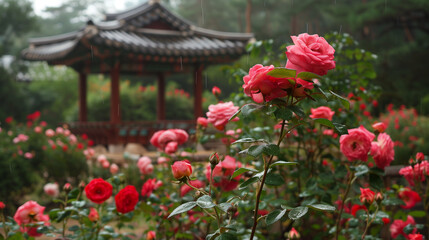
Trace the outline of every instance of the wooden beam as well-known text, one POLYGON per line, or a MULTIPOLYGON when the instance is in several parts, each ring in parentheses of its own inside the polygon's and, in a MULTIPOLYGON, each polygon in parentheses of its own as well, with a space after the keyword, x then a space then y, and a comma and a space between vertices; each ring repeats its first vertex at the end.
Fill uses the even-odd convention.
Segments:
POLYGON ((119 63, 116 63, 111 70, 110 74, 111 76, 111 94, 110 101, 111 99, 110 114, 110 119, 111 123, 117 124, 121 121, 120 114, 120 83, 119 79, 120 71, 120 67, 119 63))
POLYGON ((202 100, 203 82, 202 77, 203 65, 196 65, 195 71, 194 74, 194 115, 195 119, 202 116, 203 115, 202 106, 202 100))
POLYGON ((86 122, 87 120, 87 75, 84 73, 80 71, 79 74, 79 81, 78 85, 79 91, 79 121, 82 122, 86 122))
POLYGON ((165 81, 164 74, 162 73, 158 73, 157 86, 158 90, 157 95, 157 120, 165 120, 165 81))

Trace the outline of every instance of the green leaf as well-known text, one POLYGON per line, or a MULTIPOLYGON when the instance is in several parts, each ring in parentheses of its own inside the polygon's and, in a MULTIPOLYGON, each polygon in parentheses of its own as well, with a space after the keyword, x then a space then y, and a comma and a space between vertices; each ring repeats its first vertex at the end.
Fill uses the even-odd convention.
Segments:
POLYGON ((77 208, 81 208, 85 206, 86 202, 84 201, 74 201, 72 202, 72 206, 73 206, 77 208))
POLYGON ((369 168, 365 165, 359 165, 355 167, 355 176, 360 176, 365 174, 369 172, 369 168))
POLYGON ((255 111, 262 109, 264 106, 265 105, 251 104, 248 104, 244 105, 241 109, 241 113, 244 117, 248 117, 249 116, 255 111))
POLYGON ((272 223, 276 222, 282 218, 285 214, 287 210, 286 209, 282 210, 279 210, 277 209, 267 215, 266 220, 266 224, 269 225, 274 224, 272 223))
POLYGON ((240 190, 241 190, 256 182, 256 180, 257 182, 259 178, 257 177, 254 177, 250 178, 244 182, 240 184, 239 189, 240 190))
POLYGON ((259 139, 247 138, 244 138, 236 140, 234 143, 231 144, 244 143, 249 143, 264 142, 266 143, 267 141, 264 139, 259 139))
POLYGON ((206 236, 206 240, 210 240, 214 237, 218 236, 219 235, 219 231, 214 232, 216 233, 209 234, 206 236))
POLYGON ((338 123, 332 123, 330 120, 322 118, 316 118, 318 119, 313 119, 315 123, 316 122, 319 123, 325 126, 335 129, 339 134, 344 135, 342 134, 347 134, 347 130, 346 126, 343 125, 338 123))
POLYGON ((306 116, 304 111, 303 108, 302 108, 298 106, 295 105, 287 107, 292 110, 295 114, 301 118, 304 118, 306 116))
POLYGON ((222 211, 226 213, 231 206, 232 208, 232 204, 228 202, 226 202, 218 204, 218 208, 222 210, 222 211))
POLYGON ((348 101, 349 100, 341 96, 330 90, 329 91, 330 93, 336 97, 339 98, 342 104, 346 109, 350 109, 350 102, 348 101))
POLYGON ((340 133, 340 135, 347 134, 348 132, 347 127, 345 125, 338 123, 333 123, 334 126, 338 133, 340 133))
POLYGON ((290 162, 282 161, 278 161, 270 165, 270 168, 272 168, 272 167, 281 165, 284 166, 282 165, 287 166, 296 165, 299 163, 295 162, 290 162))
POLYGON ((410 215, 414 217, 418 217, 418 218, 426 216, 426 212, 424 211, 412 211, 407 214, 410 215))
POLYGON ((250 156, 256 157, 260 156, 263 152, 265 145, 265 144, 263 145, 254 145, 249 147, 247 154, 252 155, 250 156))
POLYGON ((179 206, 175 209, 173 211, 168 217, 169 218, 173 216, 181 213, 186 212, 190 210, 196 206, 198 204, 194 201, 192 201, 183 204, 179 206))
POLYGON ((336 209, 335 207, 327 204, 309 204, 311 205, 306 205, 309 207, 316 210, 327 211, 335 211, 336 209))
POLYGON ((290 120, 292 118, 293 114, 292 110, 291 110, 287 108, 281 108, 277 109, 274 113, 274 114, 277 119, 290 120))
POLYGON ((300 72, 297 76, 297 78, 300 78, 304 80, 320 79, 322 78, 321 76, 311 72, 300 72))
POLYGON ((322 88, 321 88, 317 85, 316 84, 314 85, 317 90, 323 95, 326 100, 330 99, 329 98, 329 97, 322 88))
POLYGON ((219 236, 214 239, 216 240, 237 240, 237 237, 233 234, 229 232, 225 232, 223 233, 219 236))
POLYGON ((232 176, 230 177, 233 178, 234 178, 241 174, 249 171, 257 173, 255 172, 259 172, 258 170, 250 168, 240 168, 236 170, 235 170, 232 176))
POLYGON ((263 151, 266 155, 271 155, 278 156, 280 150, 278 146, 275 144, 267 144, 269 145, 265 145, 263 151))
POLYGON ((296 220, 304 216, 308 211, 308 207, 300 206, 298 207, 297 207, 293 209, 289 212, 288 217, 293 220, 296 220))
POLYGON ((240 114, 242 110, 240 109, 232 115, 228 120, 229 121, 233 120, 235 118, 240 114))
POLYGON ((279 186, 285 183, 285 182, 282 176, 278 174, 274 173, 270 173, 268 174, 267 174, 265 182, 267 185, 274 186, 279 186))
POLYGON ((284 68, 282 67, 277 67, 267 73, 267 75, 278 78, 295 78, 296 76, 296 70, 284 68))
POLYGON ((205 209, 206 208, 211 208, 215 206, 216 206, 213 202, 212 198, 210 196, 206 195, 203 196, 199 198, 198 199, 196 203, 198 206, 205 209))

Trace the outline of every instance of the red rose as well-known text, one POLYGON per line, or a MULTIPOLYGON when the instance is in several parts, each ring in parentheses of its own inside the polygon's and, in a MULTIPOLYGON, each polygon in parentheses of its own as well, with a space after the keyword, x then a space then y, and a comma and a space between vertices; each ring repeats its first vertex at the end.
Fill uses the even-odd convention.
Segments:
MULTIPOLYGON (((204 188, 204 183, 202 181, 198 180, 193 180, 189 181, 189 184, 194 187, 199 189, 200 188, 204 188)), ((180 192, 181 198, 193 189, 187 185, 182 185, 180 191, 180 192)))
POLYGON ((212 180, 210 174, 211 172, 211 167, 209 163, 206 169, 206 177, 209 182, 213 180, 213 186, 219 187, 224 191, 232 191, 238 186, 241 175, 235 177, 235 178, 230 179, 236 169, 241 167, 242 164, 232 157, 227 155, 223 161, 216 165, 216 166, 213 170, 213 177, 212 180))
POLYGON ((144 197, 149 197, 152 193, 155 190, 161 186, 162 186, 162 182, 154 178, 155 179, 150 179, 146 181, 142 187, 141 194, 144 197))
POLYGON ((412 234, 414 234, 418 231, 417 230, 415 227, 415 223, 416 225, 414 218, 411 216, 407 216, 407 220, 405 221, 398 219, 396 220, 391 224, 389 229, 391 234, 392 239, 394 239, 398 237, 400 235, 404 236, 406 238, 407 236, 405 232, 403 231, 406 226, 410 224, 414 226, 414 228, 412 232, 412 234))
POLYGON ((0 210, 5 208, 5 204, 1 201, 0 202, 0 210))
POLYGON ((357 213, 360 209, 361 210, 367 211, 367 208, 363 205, 354 204, 351 209, 351 213, 355 218, 357 213))
POLYGON ((190 163, 186 161, 176 161, 172 166, 172 170, 173 176, 177 179, 181 179, 185 177, 189 177, 192 173, 192 167, 190 163))
POLYGON ((308 35, 307 33, 303 33, 298 36, 291 36, 292 39, 295 45, 288 46, 286 53, 288 59, 286 64, 286 68, 293 69, 297 70, 297 73, 304 72, 311 72, 322 76, 327 74, 328 70, 334 69, 335 65, 334 56, 335 50, 323 37, 319 37, 317 34, 313 35, 308 35))
POLYGON ((414 207, 417 203, 421 201, 421 198, 418 193, 414 191, 407 187, 408 188, 401 189, 398 194, 401 200, 402 199, 404 201, 405 205, 401 205, 402 208, 405 209, 409 209, 414 207))
POLYGON ((361 203, 367 204, 370 205, 372 204, 375 198, 375 193, 371 190, 368 188, 360 188, 361 193, 360 198, 361 203))
POLYGON ((117 211, 124 214, 133 211, 139 199, 139 194, 134 186, 129 185, 124 188, 118 192, 119 193, 115 196, 115 200, 117 211))
POLYGON ((90 209, 90 213, 89 213, 88 217, 90 221, 95 222, 99 220, 99 216, 98 212, 95 208, 91 207, 90 209))
POLYGON ((111 197, 113 188, 111 184, 108 182, 100 178, 96 178, 98 179, 93 179, 85 188, 85 192, 88 199, 97 204, 100 204, 107 200, 107 199, 111 197))
POLYGON ((221 94, 221 92, 220 88, 219 88, 216 86, 215 85, 212 89, 212 94, 217 97, 221 94))
POLYGON ((9 124, 13 121, 13 117, 10 116, 6 118, 5 121, 5 122, 9 124))

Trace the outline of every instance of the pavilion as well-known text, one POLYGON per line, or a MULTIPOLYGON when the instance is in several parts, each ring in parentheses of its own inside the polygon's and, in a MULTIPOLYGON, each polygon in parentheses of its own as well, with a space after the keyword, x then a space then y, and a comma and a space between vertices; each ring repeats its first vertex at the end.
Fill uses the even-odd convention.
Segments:
POLYGON ((168 10, 158 1, 152 0, 137 7, 123 12, 112 14, 106 14, 105 20, 100 22, 89 21, 82 29, 61 35, 30 39, 30 46, 22 51, 23 59, 31 61, 45 61, 50 65, 65 65, 71 67, 79 74, 79 122, 68 123, 71 130, 76 134, 81 134, 85 133, 98 144, 115 144, 131 142, 146 144, 154 131, 169 128, 180 128, 190 131, 195 127, 195 120, 189 121, 173 121, 165 119, 165 76, 177 73, 193 73, 194 85, 194 113, 195 119, 203 115, 202 104, 202 72, 204 68, 211 64, 231 63, 244 54, 246 45, 254 36, 250 33, 230 33, 211 30, 198 27, 168 10), (157 122, 127 122, 121 121, 120 110, 120 74, 129 74, 141 76, 149 75, 157 76, 157 122), (110 74, 111 87, 110 108, 110 122, 87 122, 87 74, 110 74))

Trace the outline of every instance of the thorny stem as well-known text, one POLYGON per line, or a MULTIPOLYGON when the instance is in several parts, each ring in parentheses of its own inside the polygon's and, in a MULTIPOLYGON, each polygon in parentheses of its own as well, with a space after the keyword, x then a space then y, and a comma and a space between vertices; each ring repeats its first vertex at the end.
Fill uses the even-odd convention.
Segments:
MULTIPOLYGON (((254 216, 254 220, 251 233, 250 240, 253 240, 255 233, 258 221, 258 216, 259 204, 261 195, 265 181, 268 170, 274 156, 275 155, 271 155, 269 159, 265 164, 264 173, 262 177, 261 183, 257 192, 255 205, 254 216)), ((284 137, 283 135, 285 123, 286 123, 286 120, 283 120, 280 135, 280 137, 278 141, 277 146, 279 146, 284 137)), ((292 129, 296 127, 295 125, 292 129)))
MULTIPOLYGON (((62 236, 64 239, 65 237, 65 230, 68 219, 69 218, 65 218, 63 221, 62 236)), ((68 194, 66 192, 64 204, 64 210, 67 206, 68 198, 68 194)))
POLYGON ((369 227, 375 219, 376 216, 379 210, 379 207, 378 204, 375 212, 370 222, 369 219, 369 211, 367 211, 367 221, 365 229, 363 234, 361 238, 363 240, 365 239, 365 236, 369 228, 369 227))
POLYGON ((335 239, 338 240, 340 229, 341 216, 343 212, 344 208, 344 204, 351 187, 352 184, 355 178, 353 172, 351 172, 349 178, 348 183, 345 194, 343 196, 341 203, 340 211, 338 217, 337 216, 336 226, 336 230, 335 239))
POLYGON ((193 189, 197 191, 201 192, 205 195, 209 195, 210 197, 210 194, 203 189, 199 189, 195 187, 188 183, 190 182, 186 181, 185 180, 185 184, 192 188, 193 189))

